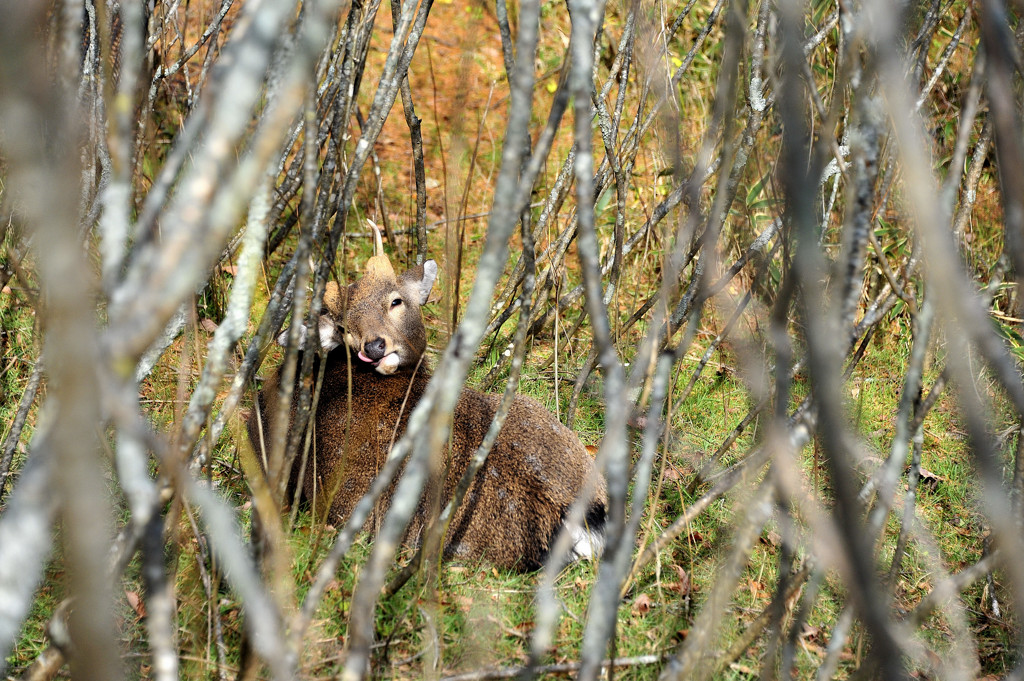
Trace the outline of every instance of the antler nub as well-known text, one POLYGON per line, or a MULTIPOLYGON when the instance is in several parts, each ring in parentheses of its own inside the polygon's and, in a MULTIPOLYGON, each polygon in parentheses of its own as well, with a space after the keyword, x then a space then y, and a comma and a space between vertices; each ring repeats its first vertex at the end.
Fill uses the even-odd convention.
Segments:
POLYGON ((367 219, 367 222, 372 229, 374 234, 374 256, 370 258, 367 264, 367 274, 377 274, 393 278, 395 276, 393 268, 384 252, 380 228, 371 220, 367 219))
POLYGON ((371 219, 367 219, 367 222, 371 228, 374 234, 374 256, 384 256, 382 237, 380 229, 371 219))

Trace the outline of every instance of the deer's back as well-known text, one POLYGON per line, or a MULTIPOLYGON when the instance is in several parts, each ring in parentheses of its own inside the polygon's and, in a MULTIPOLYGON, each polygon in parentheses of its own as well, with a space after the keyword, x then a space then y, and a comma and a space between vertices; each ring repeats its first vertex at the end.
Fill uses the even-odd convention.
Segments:
MULTIPOLYGON (((462 558, 485 558, 499 565, 529 570, 541 568, 571 506, 582 491, 590 499, 585 510, 585 522, 596 532, 603 530, 606 498, 604 484, 595 471, 593 461, 578 437, 541 404, 530 397, 520 395, 515 398, 501 432, 451 525, 447 543, 447 554, 462 558)), ((484 438, 500 401, 500 396, 485 394, 468 388, 463 390, 455 412, 450 470, 462 472, 484 438)))
MULTIPOLYGON (((604 486, 593 472, 593 462, 578 438, 537 401, 518 395, 492 449, 450 525, 445 544, 448 556, 463 559, 485 559, 503 567, 532 570, 542 565, 571 505, 582 488, 591 490, 586 522, 600 527, 604 519, 604 486)), ((423 369, 384 376, 349 360, 343 346, 328 354, 314 425, 313 446, 302 483, 304 496, 316 515, 336 524, 344 522, 383 466, 391 446, 404 434, 410 414, 423 394, 430 375, 423 369)), ((450 437, 438 475, 424 495, 407 532, 407 540, 417 543, 425 522, 447 504, 469 462, 481 444, 493 420, 500 398, 467 388, 463 390, 454 412, 450 437)), ((367 529, 376 529, 389 505, 394 485, 387 489, 367 523, 367 529)), ((269 381, 259 399, 265 411, 268 391, 276 391, 276 380, 269 381)))

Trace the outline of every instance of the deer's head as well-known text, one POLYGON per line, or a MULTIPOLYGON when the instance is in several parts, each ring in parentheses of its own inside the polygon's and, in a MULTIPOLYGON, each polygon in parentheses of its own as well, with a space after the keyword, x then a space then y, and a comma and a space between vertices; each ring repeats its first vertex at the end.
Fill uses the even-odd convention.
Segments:
POLYGON ((345 342, 358 361, 374 368, 378 373, 389 375, 401 368, 416 365, 426 347, 426 335, 420 307, 427 301, 437 274, 437 265, 432 259, 399 275, 384 254, 379 232, 376 236, 375 255, 368 260, 365 272, 361 278, 344 288, 333 282, 328 282, 324 297, 324 305, 319 327, 321 346, 328 351, 345 342))

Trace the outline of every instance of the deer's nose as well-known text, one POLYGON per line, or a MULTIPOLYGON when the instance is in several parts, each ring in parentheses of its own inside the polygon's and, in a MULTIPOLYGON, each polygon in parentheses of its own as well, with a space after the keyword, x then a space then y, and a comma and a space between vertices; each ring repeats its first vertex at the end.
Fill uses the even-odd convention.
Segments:
POLYGON ((384 357, 386 348, 386 344, 384 338, 379 338, 366 342, 363 349, 364 354, 372 361, 378 361, 384 357))

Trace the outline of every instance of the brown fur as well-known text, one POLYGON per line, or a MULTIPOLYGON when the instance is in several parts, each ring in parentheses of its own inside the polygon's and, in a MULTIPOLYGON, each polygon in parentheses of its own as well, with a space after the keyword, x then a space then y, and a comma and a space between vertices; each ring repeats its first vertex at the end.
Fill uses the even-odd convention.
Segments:
MULTIPOLYGON (((409 415, 422 395, 430 377, 420 361, 426 342, 420 308, 430 289, 437 267, 431 262, 396 277, 385 258, 372 257, 364 277, 344 290, 332 284, 325 298, 326 311, 321 321, 321 342, 327 350, 324 380, 314 424, 313 450, 302 486, 305 499, 312 501, 318 515, 328 504, 327 521, 343 523, 377 475, 392 445, 405 430, 409 415)), ((588 483, 593 491, 586 515, 586 537, 599 537, 604 525, 605 492, 591 458, 576 436, 541 405, 528 397, 518 396, 488 458, 452 520, 445 541, 445 556, 466 560, 484 559, 504 568, 527 570, 541 567, 572 503, 588 483)), ((493 419, 500 397, 464 388, 455 409, 449 447, 445 449, 439 503, 446 504, 493 419)), ((259 394, 258 403, 267 435, 275 426, 267 423, 268 405, 278 392, 276 373, 259 394)), ((425 495, 406 535, 417 542, 428 518, 429 494, 425 495)), ((367 525, 375 528, 390 502, 393 487, 386 492, 367 525)), ((255 411, 247 424, 255 449, 260 452, 259 430, 255 411)))

